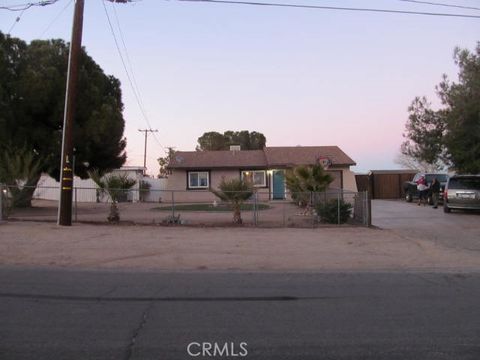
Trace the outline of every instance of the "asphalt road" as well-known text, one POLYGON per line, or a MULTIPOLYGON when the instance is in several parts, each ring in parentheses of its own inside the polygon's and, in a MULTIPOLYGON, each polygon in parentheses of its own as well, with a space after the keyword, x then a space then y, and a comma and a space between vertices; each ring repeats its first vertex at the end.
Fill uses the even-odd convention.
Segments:
POLYGON ((107 359, 223 359, 227 358, 248 359, 436 359, 480 359, 480 273, 261 273, 221 273, 215 272, 179 273, 52 270, 1 268, 0 276, 0 360, 107 359), (223 356, 201 356, 201 346, 211 344, 216 343, 223 348, 223 356), (187 346, 193 343, 190 349, 193 356, 188 355, 187 346))

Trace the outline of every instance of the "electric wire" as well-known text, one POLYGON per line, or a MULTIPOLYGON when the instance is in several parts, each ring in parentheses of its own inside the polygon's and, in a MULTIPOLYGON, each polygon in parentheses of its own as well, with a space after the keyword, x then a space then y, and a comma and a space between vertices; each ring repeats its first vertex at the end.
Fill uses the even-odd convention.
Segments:
MULTIPOLYGON (((142 108, 142 103, 136 90, 129 72, 126 65, 125 61, 116 36, 113 26, 104 1, 102 1, 105 13, 109 26, 112 35, 114 40, 115 45, 125 72, 130 86, 143 117, 150 130, 152 127, 143 107, 142 108)), ((165 147, 154 137, 158 143, 162 148, 165 152, 165 147)))
POLYGON ((16 17, 13 23, 7 33, 7 35, 10 35, 13 30, 18 22, 19 22, 22 16, 26 10, 25 8, 19 15, 19 16, 16 17))
POLYGON ((48 25, 40 35, 39 37, 42 38, 50 29, 57 20, 58 22, 58 20, 69 7, 72 4, 74 0, 70 0, 61 10, 55 17, 48 25))
POLYGON ((8 6, 0 6, 0 10, 17 11, 23 11, 35 6, 45 6, 54 4, 60 0, 45 0, 43 1, 36 2, 34 3, 30 3, 20 4, 8 6))
POLYGON ((312 5, 285 3, 262 2, 250 1, 217 0, 176 0, 180 2, 205 3, 219 4, 240 5, 258 6, 269 7, 298 8, 317 10, 327 10, 340 11, 361 12, 386 13, 396 14, 411 15, 433 16, 450 17, 469 18, 480 19, 480 15, 449 13, 423 12, 419 11, 397 10, 388 9, 368 8, 342 7, 332 6, 312 5))
MULTIPOLYGON (((125 55, 126 61, 129 67, 132 80, 133 80, 133 84, 138 95, 139 102, 139 106, 142 108, 144 113, 146 113, 144 104, 142 100, 142 96, 136 78, 135 74, 126 44, 124 38, 118 15, 116 11, 114 3, 112 1, 112 7, 117 26, 125 55)), ((165 148, 158 139, 155 133, 156 132, 152 132, 153 138, 161 148, 165 151, 165 148)), ((147 123, 151 129, 149 122, 147 123)))
POLYGON ((442 3, 425 1, 413 0, 397 0, 397 1, 413 3, 430 5, 434 6, 438 6, 456 8, 471 10, 480 10, 480 8, 478 7, 465 6, 461 5, 453 4, 442 3))

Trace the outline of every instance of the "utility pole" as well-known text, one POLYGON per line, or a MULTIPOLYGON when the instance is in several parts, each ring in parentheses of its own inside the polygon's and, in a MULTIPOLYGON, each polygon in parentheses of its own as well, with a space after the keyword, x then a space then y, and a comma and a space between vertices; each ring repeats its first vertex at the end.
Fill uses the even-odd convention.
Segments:
POLYGON ((139 132, 144 132, 145 136, 144 149, 144 172, 146 172, 146 162, 147 144, 147 136, 149 132, 154 133, 154 132, 158 132, 158 130, 146 129, 138 129, 139 132))
POLYGON ((60 200, 58 214, 58 225, 71 226, 72 222, 72 201, 73 171, 72 165, 73 159, 73 123, 75 114, 76 96, 76 91, 78 76, 78 67, 81 49, 83 24, 84 0, 75 0, 75 6, 72 33, 69 55, 64 116, 61 157, 60 186, 60 200))

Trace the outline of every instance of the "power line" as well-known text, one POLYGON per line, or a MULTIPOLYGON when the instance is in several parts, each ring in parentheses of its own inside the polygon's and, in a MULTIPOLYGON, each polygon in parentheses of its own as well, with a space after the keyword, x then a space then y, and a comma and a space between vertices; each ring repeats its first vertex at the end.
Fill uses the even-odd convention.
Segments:
POLYGON ((144 171, 146 171, 146 163, 147 155, 146 157, 147 151, 147 136, 149 132, 153 134, 159 131, 157 129, 153 130, 151 128, 149 129, 138 129, 139 132, 144 132, 145 139, 144 146, 144 171))
POLYGON ((17 11, 23 11, 35 6, 44 6, 51 5, 59 1, 60 0, 43 0, 45 1, 41 1, 33 3, 28 3, 15 5, 7 6, 0 6, 0 10, 17 11))
POLYGON ((40 35, 40 39, 44 34, 48 32, 48 31, 55 22, 61 17, 68 7, 72 4, 73 0, 70 0, 55 17, 48 25, 45 29, 40 35))
POLYGON ((144 106, 141 98, 141 94, 137 83, 135 74, 133 70, 132 63, 130 59, 129 53, 124 39, 122 28, 121 28, 119 19, 116 11, 114 3, 112 3, 112 7, 117 26, 120 36, 121 42, 122 42, 125 55, 130 71, 135 89, 139 95, 139 100, 140 98, 142 108, 144 108, 144 106))
MULTIPOLYGON (((147 124, 150 129, 152 128, 147 116, 142 105, 139 95, 138 95, 126 65, 125 60, 120 49, 117 38, 104 1, 102 1, 106 17, 107 18, 111 33, 113 37, 116 48, 119 55, 125 72, 129 83, 135 98, 143 117, 147 124)), ((164 147, 158 140, 154 135, 157 142, 162 148, 165 151, 164 147)))
MULTIPOLYGON (((141 94, 136 78, 130 58, 129 54, 124 38, 123 33, 117 13, 114 5, 112 2, 112 6, 117 26, 123 46, 124 51, 125 53, 126 61, 129 67, 133 85, 138 96, 139 106, 145 119, 147 124, 151 128, 150 122, 148 120, 145 109, 141 94)), ((158 139, 155 133, 152 133, 154 139, 159 146, 165 151, 165 148, 158 139)), ((119 2, 118 0, 115 2, 119 2)), ((125 0, 121 0, 121 2, 125 0)))
POLYGON ((13 23, 7 33, 7 35, 11 35, 10 34, 16 25, 20 20, 22 16, 26 10, 25 8, 19 15, 20 16, 16 17, 13 23))
POLYGON ((424 12, 417 11, 397 10, 370 8, 337 7, 331 6, 309 5, 298 4, 276 3, 259 2, 249 1, 218 0, 217 0, 176 0, 182 2, 205 3, 247 5, 256 6, 273 7, 296 8, 323 10, 349 11, 354 12, 363 12, 386 13, 398 14, 432 16, 452 17, 469 18, 480 18, 480 15, 457 14, 453 13, 446 13, 424 12))
MULTIPOLYGON (((129 54, 124 38, 122 28, 120 24, 119 18, 114 5, 112 2, 112 6, 117 26, 120 36, 121 41, 123 45, 123 48, 125 53, 126 61, 129 67, 131 76, 135 90, 138 95, 139 102, 139 106, 141 107, 143 113, 146 113, 144 109, 145 109, 141 94, 140 89, 138 85, 129 54)), ((165 151, 165 148, 158 139, 154 131, 152 134, 154 139, 161 148, 165 151)), ((151 129, 150 124, 147 120, 147 123, 151 129)))
POLYGON ((441 3, 424 1, 414 0, 396 0, 399 1, 412 3, 425 4, 435 6, 440 6, 447 7, 464 9, 473 10, 480 10, 480 8, 453 4, 441 3))

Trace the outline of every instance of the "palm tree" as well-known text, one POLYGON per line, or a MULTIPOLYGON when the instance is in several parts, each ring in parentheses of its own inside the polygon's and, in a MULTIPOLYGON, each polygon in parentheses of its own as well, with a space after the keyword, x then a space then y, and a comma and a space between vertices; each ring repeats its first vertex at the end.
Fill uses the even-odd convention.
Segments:
POLYGON ((325 172, 321 164, 316 164, 312 166, 299 166, 291 170, 287 171, 285 179, 286 179, 286 185, 290 192, 292 197, 300 206, 304 207, 308 205, 311 194, 325 191, 333 180, 332 176, 325 172))
POLYGON ((6 147, 0 147, 0 183, 4 183, 8 187, 9 205, 14 208, 23 207, 30 207, 33 194, 35 190, 42 171, 45 167, 45 163, 44 159, 39 157, 35 152, 24 147, 19 149, 6 147))
POLYGON ((107 193, 111 201, 110 212, 107 218, 108 222, 120 222, 120 216, 118 206, 117 204, 120 198, 131 188, 136 184, 136 180, 129 178, 127 174, 110 174, 102 176, 98 170, 89 171, 90 178, 96 183, 102 193, 107 193))
POLYGON ((241 208, 242 204, 250 198, 253 194, 253 187, 251 183, 240 179, 233 179, 227 180, 223 177, 219 185, 218 190, 211 190, 217 197, 224 201, 229 203, 233 211, 233 224, 242 224, 243 222, 241 216, 241 208))

